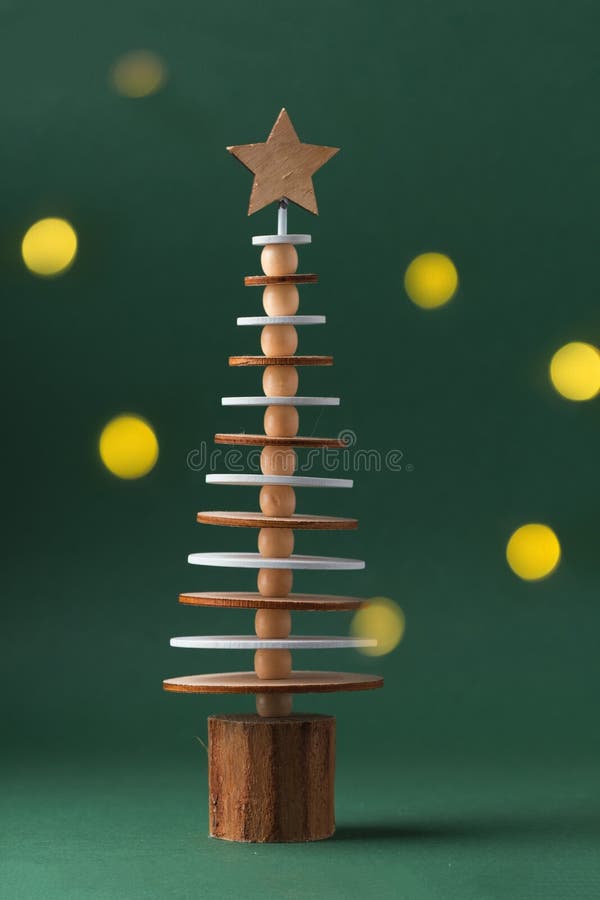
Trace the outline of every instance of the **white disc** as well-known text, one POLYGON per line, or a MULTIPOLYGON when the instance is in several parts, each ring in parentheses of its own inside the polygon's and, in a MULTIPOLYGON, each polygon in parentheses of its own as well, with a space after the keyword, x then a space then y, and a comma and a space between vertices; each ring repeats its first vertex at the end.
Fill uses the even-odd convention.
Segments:
POLYGON ((258 569, 262 568, 279 569, 320 570, 360 570, 366 568, 363 560, 303 555, 292 555, 288 557, 264 557, 259 553, 244 552, 240 553, 230 552, 205 552, 189 554, 188 563, 195 565, 258 569))
POLYGON ((268 649, 321 649, 371 647, 377 646, 377 640, 372 638, 358 638, 330 636, 291 636, 284 638, 263 639, 253 635, 203 635, 199 636, 184 636, 171 638, 170 645, 176 647, 206 649, 238 649, 245 650, 268 649))
POLYGON ((332 397, 314 397, 292 396, 277 397, 257 396, 247 396, 245 397, 223 397, 221 400, 223 406, 278 406, 340 406, 340 398, 332 397))
POLYGON ((305 234, 278 234, 276 235, 260 235, 252 237, 252 244, 255 246, 263 246, 269 244, 278 244, 287 243, 300 245, 301 244, 309 244, 313 241, 311 235, 305 234))
POLYGON ((285 485, 301 487, 328 488, 352 488, 353 480, 349 479, 303 476, 298 476, 246 474, 228 474, 210 474, 205 476, 206 482, 210 484, 249 486, 276 485, 285 485))
POLYGON ((296 326, 326 324, 326 317, 322 315, 294 315, 292 316, 259 316, 237 317, 237 326, 256 326, 279 325, 292 325, 296 326))

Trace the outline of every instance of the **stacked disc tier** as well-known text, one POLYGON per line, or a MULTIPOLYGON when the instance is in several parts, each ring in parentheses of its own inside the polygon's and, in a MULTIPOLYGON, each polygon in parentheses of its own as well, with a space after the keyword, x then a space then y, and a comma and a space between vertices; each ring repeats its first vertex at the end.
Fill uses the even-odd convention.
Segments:
POLYGON ((263 366, 263 396, 222 397, 222 405, 264 407, 264 434, 216 434, 216 443, 263 447, 260 458, 261 474, 216 473, 206 476, 207 483, 259 487, 259 511, 200 511, 196 519, 202 524, 258 529, 258 552, 210 552, 189 554, 188 562, 200 566, 248 568, 257 570, 257 592, 191 592, 180 595, 180 603, 197 606, 223 606, 256 609, 254 635, 201 635, 172 638, 171 646, 206 649, 254 649, 254 671, 188 676, 167 679, 163 682, 165 690, 196 693, 255 693, 257 712, 263 716, 282 716, 291 713, 293 693, 363 690, 381 687, 384 679, 372 675, 292 669, 292 650, 361 647, 375 646, 376 641, 367 638, 295 635, 290 632, 292 610, 344 610, 357 608, 364 602, 355 597, 292 593, 293 577, 295 570, 363 570, 363 560, 294 554, 294 533, 298 530, 347 530, 357 528, 356 519, 296 513, 296 488, 351 488, 351 479, 296 475, 297 459, 295 448, 344 448, 343 439, 299 435, 299 408, 306 406, 339 406, 339 398, 298 395, 298 366, 332 366, 332 356, 296 356, 298 340, 297 328, 325 324, 324 315, 298 315, 299 285, 316 283, 317 275, 297 273, 298 259, 295 243, 308 243, 291 235, 285 243, 280 236, 259 238, 264 247, 260 258, 264 275, 246 277, 245 285, 263 287, 264 316, 237 318, 240 327, 260 327, 262 355, 234 356, 229 359, 230 366, 263 366))

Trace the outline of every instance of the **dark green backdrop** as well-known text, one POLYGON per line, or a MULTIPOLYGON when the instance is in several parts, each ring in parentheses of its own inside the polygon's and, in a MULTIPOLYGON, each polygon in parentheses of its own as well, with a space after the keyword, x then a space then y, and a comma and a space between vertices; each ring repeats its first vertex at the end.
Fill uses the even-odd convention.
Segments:
MULTIPOLYGON (((599 341, 597 243, 598 167, 598 7, 594 2, 423 0, 368 4, 338 0, 190 2, 21 2, 1 9, 3 93, 1 253, 3 274, 4 512, 3 670, 4 832, 0 894, 3 898, 389 897, 532 900, 591 898, 600 890, 598 778, 598 404, 569 404, 552 392, 546 370, 553 351, 569 340, 599 341), (296 546, 307 551, 365 557, 365 573, 298 575, 298 589, 391 596, 405 609, 406 639, 392 656, 372 661, 351 652, 312 654, 307 665, 382 672, 387 684, 381 693, 304 698, 295 707, 338 715, 338 838, 319 845, 254 847, 211 842, 206 836, 206 756, 193 735, 205 738, 207 713, 251 709, 250 699, 164 696, 162 677, 251 665, 243 656, 170 649, 170 635, 248 630, 251 613, 178 607, 177 591, 251 586, 251 574, 188 568, 185 554, 200 549, 252 549, 253 534, 195 525, 197 508, 253 508, 254 491, 211 487, 185 464, 188 452, 220 430, 257 429, 259 413, 220 409, 219 395, 257 390, 259 373, 227 369, 228 353, 256 351, 258 334, 235 328, 235 315, 259 311, 259 294, 242 288, 242 275, 259 271, 250 235, 273 230, 273 209, 245 218, 251 177, 223 151, 226 144, 264 140, 280 106, 286 105, 303 140, 343 147, 316 179, 320 218, 292 209, 290 227, 314 234, 301 265, 320 274, 320 286, 302 291, 302 311, 328 314, 327 328, 303 331, 301 351, 335 353, 335 368, 300 374, 306 392, 340 393, 342 406, 321 415, 319 433, 356 430, 361 448, 400 449, 413 471, 359 473, 353 492, 306 492, 303 510, 359 515, 358 534, 300 537, 296 546), (98 462, 97 439, 104 422, 123 410, 144 415, 160 440, 160 461, 151 476, 129 484, 113 478, 98 462), (24 270, 18 244, 28 225, 46 215, 65 216, 77 227, 81 248, 74 268, 62 278, 41 281, 24 270), (507 569, 503 552, 510 531, 527 520, 548 522, 562 540, 563 562, 555 575, 541 584, 520 583, 507 569), (436 312, 420 312, 405 297, 401 283, 407 262, 425 250, 445 251, 457 264, 462 285, 454 302, 436 312), (142 46, 161 54, 171 73, 163 92, 140 102, 119 98, 108 88, 107 70, 118 55, 142 46)), ((349 614, 298 615, 299 632, 346 632, 349 614)))

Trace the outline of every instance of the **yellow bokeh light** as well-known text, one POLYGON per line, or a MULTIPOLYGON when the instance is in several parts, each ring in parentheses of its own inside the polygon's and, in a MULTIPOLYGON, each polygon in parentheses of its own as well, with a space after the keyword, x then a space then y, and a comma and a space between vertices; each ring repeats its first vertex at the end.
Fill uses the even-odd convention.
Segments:
POLYGON ((110 421, 102 431, 99 442, 99 452, 103 463, 113 474, 123 479, 135 479, 147 475, 155 466, 159 453, 158 441, 152 427, 143 419, 134 415, 119 415, 110 421))
POLYGON ((406 271, 404 281, 405 289, 410 299, 418 306, 424 309, 432 309, 444 305, 455 295, 458 285, 458 275, 455 265, 449 257, 441 253, 429 252, 417 256, 409 265, 406 271))
POLYGON ((561 550, 559 541, 554 531, 547 524, 531 523, 520 527, 513 533, 508 542, 506 550, 506 557, 511 570, 522 579, 530 581, 542 579, 550 574, 556 569, 561 557, 561 550))
POLYGON ((384 597, 374 597, 363 607, 356 612, 351 623, 351 631, 354 636, 361 638, 377 638, 377 646, 361 648, 362 653, 372 656, 381 656, 389 653, 401 642, 405 629, 405 618, 402 609, 391 599, 384 597))
POLYGON ((167 70, 164 61, 156 54, 147 50, 138 50, 126 53, 117 60, 111 70, 111 81, 116 92, 125 97, 137 99, 146 97, 157 92, 164 84, 167 78, 167 70))
POLYGON ((561 347, 554 355, 550 364, 550 379, 557 392, 567 399, 575 401, 583 401, 595 398, 600 391, 600 353, 597 348, 590 344, 582 342, 572 342, 561 347))
POLYGON ((22 241, 21 250, 24 262, 28 269, 35 274, 46 277, 64 273, 71 265, 75 258, 78 244, 77 235, 72 225, 64 219, 51 217, 42 219, 34 223, 27 231, 22 241))

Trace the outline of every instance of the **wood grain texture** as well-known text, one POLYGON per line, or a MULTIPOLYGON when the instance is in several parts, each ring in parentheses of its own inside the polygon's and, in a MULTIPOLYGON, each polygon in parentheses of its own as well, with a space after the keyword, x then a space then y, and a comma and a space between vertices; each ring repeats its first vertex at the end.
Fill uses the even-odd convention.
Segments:
POLYGON ((260 355, 248 355, 244 356, 229 356, 229 366, 237 367, 246 366, 333 366, 333 356, 328 356, 316 355, 272 357, 260 355))
POLYGON ((269 718, 252 715, 222 715, 208 717, 209 832, 211 837, 240 842, 303 842, 328 838, 334 833, 335 720, 333 716, 311 715, 293 715, 269 718))
POLYGON ((318 275, 313 273, 295 273, 286 275, 272 276, 264 275, 244 276, 244 286, 261 286, 285 284, 313 284, 318 282, 318 275))
POLYGON ((281 679, 259 679, 254 672, 238 672, 183 676, 163 680, 163 688, 168 691, 186 693, 210 693, 215 694, 228 693, 245 694, 268 693, 323 693, 347 691, 359 691, 379 688, 383 686, 383 677, 369 674, 313 671, 292 671, 290 675, 281 679))
POLYGON ((288 529, 311 530, 350 530, 358 527, 358 519, 347 518, 319 515, 307 515, 295 514, 291 516, 269 516, 256 512, 202 511, 197 513, 197 522, 206 524, 239 527, 275 528, 288 529))
POLYGON ((306 436, 272 436, 259 434, 233 433, 217 433, 214 438, 215 443, 220 444, 238 445, 265 446, 269 445, 276 446, 307 447, 323 447, 343 449, 348 445, 343 439, 306 436))
POLYGON ((179 595, 179 602, 185 605, 208 607, 222 607, 256 609, 286 609, 298 611, 333 611, 358 609, 367 603, 366 599, 351 596, 320 594, 292 593, 285 595, 271 597, 265 596, 258 592, 229 592, 214 591, 210 592, 186 592, 179 595))
POLYGON ((255 175, 248 210, 248 216, 273 202, 286 199, 314 214, 319 214, 311 176, 338 152, 339 148, 302 143, 297 134, 286 110, 282 108, 265 142, 231 146, 226 149, 255 175))

